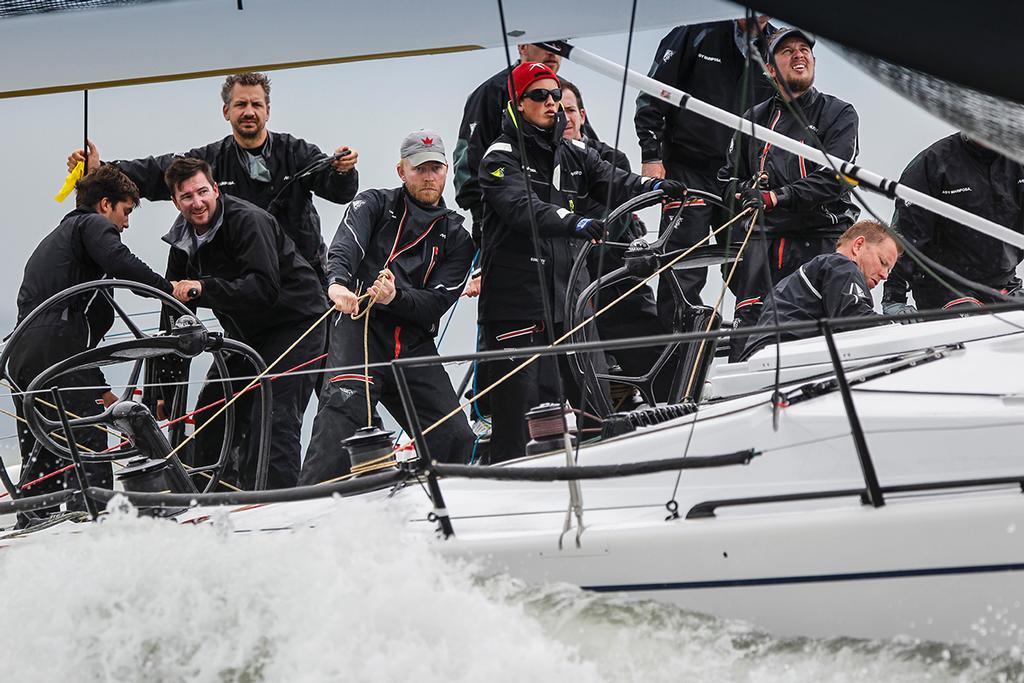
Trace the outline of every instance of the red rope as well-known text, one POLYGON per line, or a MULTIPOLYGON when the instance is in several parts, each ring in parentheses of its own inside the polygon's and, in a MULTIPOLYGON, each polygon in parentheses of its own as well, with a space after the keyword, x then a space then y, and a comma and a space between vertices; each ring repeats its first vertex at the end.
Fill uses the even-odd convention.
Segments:
MULTIPOLYGON (((196 409, 179 417, 161 424, 159 428, 164 429, 181 421, 190 419, 196 415, 224 403, 228 399, 225 397, 207 405, 196 409)), ((270 376, 270 382, 278 378, 301 369, 326 358, 328 354, 324 353, 312 359, 308 360, 285 371, 270 376)), ((73 463, 42 476, 19 487, 21 491, 24 490, 73 468, 73 463)), ((100 452, 102 454, 111 452, 129 443, 127 439, 100 452)), ((261 386, 257 384, 250 387, 249 391, 257 389, 261 386)), ((0 499, 8 496, 9 492, 1 492, 0 499)))

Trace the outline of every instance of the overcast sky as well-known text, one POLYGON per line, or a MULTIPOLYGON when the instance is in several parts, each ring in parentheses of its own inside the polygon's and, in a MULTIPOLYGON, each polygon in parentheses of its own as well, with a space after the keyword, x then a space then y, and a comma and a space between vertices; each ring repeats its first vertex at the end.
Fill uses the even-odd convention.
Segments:
MULTIPOLYGON (((356 63, 273 72, 270 128, 304 138, 327 150, 346 143, 360 151, 360 189, 397 186, 394 168, 401 139, 410 130, 427 127, 440 131, 451 158, 467 93, 506 64, 499 48, 475 52, 356 63)), ((0 326, 6 335, 16 319, 16 295, 25 262, 38 242, 73 208, 73 196, 60 205, 52 200, 65 175, 65 158, 72 148, 81 146, 83 131, 82 94, 61 94, 0 101, 0 128, 5 134, 6 171, 0 189, 0 205, 5 206, 4 267, 0 273, 0 326)), ((89 95, 89 133, 105 159, 130 158, 182 150, 218 139, 231 132, 222 117, 218 78, 91 91, 89 95)), ((854 104, 860 115, 861 165, 894 178, 917 152, 954 129, 881 86, 819 42, 816 86, 854 104)), ((620 84, 566 61, 561 72, 580 86, 599 137, 610 143, 615 141, 620 84)), ((145 203, 131 216, 131 228, 123 236, 128 245, 159 272, 166 262, 167 246, 160 240, 177 214, 170 203, 145 203)), ((451 353, 472 350, 474 343, 475 302, 463 299, 441 349, 451 353)), ((628 88, 621 120, 620 147, 639 171, 639 151, 632 120, 636 91, 628 88)), ((646 74, 663 31, 649 31, 635 34, 632 67, 646 74)), ((578 45, 620 63, 625 59, 626 35, 577 40, 578 45)), ((345 208, 318 200, 325 241, 330 242, 345 208)), ((885 219, 891 215, 891 202, 878 197, 873 202, 885 219)), ((444 199, 454 208, 454 193, 449 183, 444 199)), ((703 297, 714 300, 714 279, 703 297)), ((646 222, 656 229, 657 217, 649 214, 646 222)))

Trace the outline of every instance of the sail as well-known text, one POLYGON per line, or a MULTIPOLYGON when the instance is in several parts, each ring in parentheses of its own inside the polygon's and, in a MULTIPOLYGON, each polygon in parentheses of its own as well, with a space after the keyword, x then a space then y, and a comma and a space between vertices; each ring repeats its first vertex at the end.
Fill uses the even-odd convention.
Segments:
MULTIPOLYGON (((411 0, 375 0, 371 2, 324 0, 87 0, 78 3, 58 0, 18 0, 0 5, 0 62, 9 66, 0 71, 0 98, 219 75, 246 70, 265 70, 460 51, 498 46, 503 44, 497 2, 485 0, 445 0, 439 4, 411 0)), ((631 4, 620 0, 589 0, 585 3, 553 3, 546 0, 510 0, 504 4, 510 44, 626 32, 629 25, 631 4)), ((742 16, 742 8, 721 0, 639 0, 635 30, 651 29, 742 16)))

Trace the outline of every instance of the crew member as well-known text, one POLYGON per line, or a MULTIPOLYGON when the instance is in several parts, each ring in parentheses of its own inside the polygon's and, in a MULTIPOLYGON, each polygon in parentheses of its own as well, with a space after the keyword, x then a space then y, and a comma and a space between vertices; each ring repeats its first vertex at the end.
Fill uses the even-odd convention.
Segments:
MULTIPOLYGON (((244 199, 271 213, 295 244, 301 256, 309 262, 324 282, 324 244, 321 234, 320 219, 312 200, 313 194, 335 203, 348 203, 358 190, 357 152, 347 146, 339 146, 334 152, 341 157, 325 164, 327 158, 316 145, 288 134, 268 131, 266 126, 270 116, 270 81, 263 73, 242 73, 228 76, 221 89, 224 119, 229 122, 233 134, 222 139, 188 151, 183 155, 206 160, 218 180, 218 189, 224 193, 244 199)), ((177 154, 165 154, 160 156, 113 162, 137 184, 143 198, 153 201, 172 199, 164 182, 164 173, 177 154)), ((90 170, 100 164, 100 154, 90 142, 90 170)), ((82 157, 82 150, 76 150, 68 159, 69 171, 82 157)))
MULTIPOLYGON (((736 134, 720 177, 738 180, 749 192, 758 194, 764 206, 765 240, 753 235, 736 270, 733 283, 736 299, 734 326, 750 326, 760 317, 764 296, 776 283, 815 256, 832 251, 836 238, 856 221, 860 211, 849 198, 850 185, 838 178, 831 167, 821 166, 762 141, 753 141, 749 136, 736 134), (766 269, 770 273, 771 283, 767 282, 766 269)), ((780 89, 779 94, 747 111, 743 117, 789 137, 806 141, 813 133, 827 152, 844 160, 855 160, 858 150, 858 116, 852 105, 814 89, 815 63, 812 37, 797 29, 787 28, 774 33, 768 44, 768 72, 780 89), (800 111, 810 126, 810 131, 789 110, 790 105, 800 111)), ((730 356, 735 359, 743 346, 734 343, 730 356)))
MULTIPOLYGON (((902 251, 887 227, 875 221, 864 220, 854 224, 839 237, 834 252, 816 256, 779 282, 763 307, 756 328, 832 318, 876 316, 870 291, 888 277, 902 251)), ((775 332, 758 333, 756 329, 750 335, 742 357, 747 358, 760 349, 774 342, 777 337, 775 332)), ((817 330, 788 331, 778 334, 782 342, 816 336, 817 330)))
MULTIPOLYGON (((459 299, 476 249, 458 213, 446 207, 442 197, 448 168, 443 141, 432 129, 410 132, 401 145, 397 172, 403 185, 393 189, 363 191, 350 205, 329 249, 328 272, 331 282, 328 293, 338 312, 333 322, 340 332, 331 335, 330 368, 363 365, 365 350, 371 364, 399 358, 439 355, 434 342, 441 316, 459 299), (358 309, 357 297, 364 291, 372 302, 364 350, 364 321, 350 318, 358 309)), ((315 484, 349 472, 350 461, 340 442, 368 424, 365 377, 359 372, 348 372, 334 377, 324 386, 300 483, 315 484)), ((419 420, 425 428, 459 406, 446 371, 440 365, 406 367, 405 374, 419 420)), ((430 457, 439 461, 466 463, 471 454, 474 439, 464 413, 458 412, 425 436, 430 457)), ((391 368, 369 368, 371 406, 381 401, 407 432, 411 431, 391 368)))
MULTIPOLYGON (((508 69, 503 69, 480 85, 468 96, 453 157, 454 163, 453 183, 456 191, 456 201, 461 208, 470 212, 472 219, 472 232, 474 240, 479 248, 483 211, 483 196, 477 177, 480 162, 488 146, 502 133, 502 116, 508 101, 508 69)), ((536 62, 545 64, 556 75, 561 65, 561 56, 541 46, 527 43, 517 45, 519 59, 516 64, 536 62)), ((480 289, 479 270, 474 273, 466 291, 469 296, 478 296, 480 289)), ((596 140, 597 136, 588 122, 584 122, 584 131, 590 139, 596 140)))
MULTIPOLYGON (((665 330, 659 320, 653 288, 645 284, 595 320, 600 339, 615 339, 663 334, 665 330)), ((632 171, 627 156, 606 143, 586 137, 584 131, 587 114, 582 95, 576 85, 563 78, 561 82, 562 97, 561 104, 566 120, 564 137, 569 140, 579 140, 595 150, 602 159, 627 172, 632 171)), ((618 350, 608 355, 610 368, 618 367, 625 376, 639 376, 650 370, 659 355, 660 349, 656 347, 639 347, 618 350)), ((607 274, 623 266, 622 250, 605 249, 602 256, 600 248, 593 248, 588 255, 588 270, 592 281, 596 280, 600 272, 607 274)), ((609 240, 624 242, 646 237, 646 227, 636 214, 628 214, 609 226, 609 240)), ((590 195, 577 203, 576 212, 588 218, 603 219, 613 207, 604 207, 604 197, 590 195)), ((636 281, 626 279, 602 288, 598 304, 606 304, 616 299, 634 286, 636 281)))
MULTIPOLYGON (((920 153, 905 169, 899 182, 1017 232, 1024 232, 1024 167, 974 142, 963 133, 955 133, 936 142, 920 153)), ((1020 248, 990 237, 902 200, 898 200, 893 222, 894 229, 927 257, 968 279, 1007 294, 1019 292, 1022 284, 1015 271, 1024 256, 1020 248)), ((911 288, 917 308, 930 310, 1001 302, 993 295, 940 276, 957 290, 952 291, 935 279, 911 258, 903 258, 884 287, 883 310, 888 314, 908 313, 917 309, 907 303, 907 290, 911 288)))
MULTIPOLYGON (((768 17, 761 15, 753 22, 743 19, 676 27, 659 44, 648 76, 720 108, 737 114, 771 97, 775 91, 756 63, 748 70, 748 50, 751 42, 756 50, 764 50, 763 36, 770 36, 775 30, 768 22, 768 17)), ((733 130, 718 123, 642 92, 636 102, 635 126, 641 150, 643 176, 679 180, 688 187, 720 195, 723 187, 717 176, 733 130)), ((726 222, 724 212, 700 198, 690 198, 667 246, 671 249, 687 248, 703 239, 711 229, 726 222)), ((707 268, 673 272, 688 302, 697 305, 701 303, 701 292, 707 280, 707 268)), ((658 303, 663 325, 670 326, 674 311, 673 301, 666 277, 659 280, 658 303)), ((680 202, 665 202, 660 226, 663 231, 680 206, 680 202)))
MULTIPOLYGON (((121 233, 129 226, 129 216, 140 200, 138 189, 124 174, 112 166, 102 168, 77 182, 76 206, 37 247, 26 263, 23 280, 17 298, 19 323, 48 298, 75 285, 108 277, 139 282, 168 293, 172 293, 172 285, 135 256, 121 240, 121 233)), ((108 331, 113 321, 114 311, 105 298, 87 293, 36 319, 24 332, 11 355, 8 369, 15 386, 24 390, 38 374, 60 361, 95 346, 108 331)), ((105 407, 117 401, 117 395, 101 388, 106 384, 100 369, 94 367, 60 375, 53 381, 63 389, 62 398, 67 410, 81 417, 98 414, 105 407)), ((44 450, 31 457, 37 442, 24 423, 19 422, 18 429, 22 458, 20 486, 68 464, 55 454, 44 450)), ((75 441, 96 453, 107 448, 107 435, 94 427, 75 430, 75 441)), ((54 492, 66 486, 67 479, 77 485, 72 471, 34 485, 24 491, 31 495, 54 492)), ((86 465, 88 484, 111 488, 112 476, 110 464, 86 465)), ((19 416, 25 416, 24 402, 32 399, 15 394, 13 398, 19 416)), ((55 415, 40 407, 54 420, 55 415)))
MULTIPOLYGON (((252 346, 269 365, 294 343, 327 309, 327 302, 314 269, 302 256, 271 214, 242 199, 221 193, 208 164, 197 157, 178 157, 170 163, 164 177, 179 216, 163 239, 171 245, 167 269, 168 278, 177 280, 173 295, 185 304, 212 309, 227 335, 252 346)), ((272 383, 273 415, 269 428, 271 441, 268 488, 294 487, 300 470, 300 434, 302 418, 315 384, 314 374, 283 374, 272 383)), ((237 401, 234 443, 242 448, 238 464, 240 480, 246 487, 254 483, 255 465, 247 449, 251 410, 255 404, 252 391, 237 401)), ((305 336, 271 371, 280 373, 321 355, 325 344, 323 324, 305 336)), ((202 407, 245 387, 244 380, 225 381, 213 368, 197 402, 202 407)), ((198 435, 193 464, 212 465, 219 455, 222 429, 215 425, 198 435)), ((231 377, 243 377, 255 375, 253 367, 238 356, 229 356, 226 363, 231 377)), ((197 428, 210 413, 197 414, 197 428)))
MULTIPOLYGON (((568 278, 575 252, 575 240, 600 241, 604 236, 603 222, 576 213, 576 203, 584 196, 609 197, 615 206, 629 198, 660 186, 671 198, 685 198, 686 188, 676 181, 647 179, 626 172, 603 160, 596 151, 580 140, 564 140, 565 116, 558 106, 563 95, 557 75, 543 63, 522 63, 513 72, 509 92, 511 97, 500 137, 487 149, 480 166, 479 180, 484 196, 482 263, 483 275, 479 313, 487 349, 512 348, 543 344, 565 332, 562 302, 578 296, 580 291, 568 291, 568 278), (547 302, 542 297, 536 271, 538 262, 544 274, 547 302), (539 234, 538 254, 535 250, 530 222, 535 223, 539 234), (545 330, 545 308, 551 312, 554 330, 545 330), (527 159, 520 159, 518 135, 523 136, 527 159), (524 160, 530 177, 522 174, 524 160)), ((492 422, 491 460, 500 460, 523 455, 526 439, 524 412, 543 401, 557 400, 558 367, 553 357, 545 356, 497 386, 491 394, 492 422)), ((491 378, 502 376, 521 360, 492 361, 491 378)), ((567 395, 572 396, 571 375, 565 372, 567 395)), ((588 285, 588 278, 582 277, 579 286, 588 285)))

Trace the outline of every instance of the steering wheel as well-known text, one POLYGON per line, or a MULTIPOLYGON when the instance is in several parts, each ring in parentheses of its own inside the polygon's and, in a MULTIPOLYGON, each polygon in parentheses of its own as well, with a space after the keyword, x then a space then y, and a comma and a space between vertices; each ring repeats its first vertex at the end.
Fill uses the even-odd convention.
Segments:
MULTIPOLYGON (((129 362, 134 363, 128 381, 117 401, 96 415, 67 418, 72 434, 62 435, 72 441, 76 430, 103 428, 114 432, 118 431, 119 406, 130 400, 137 389, 145 360, 169 357, 189 360, 205 352, 211 353, 214 364, 222 377, 229 377, 225 354, 232 353, 245 357, 260 374, 267 368, 257 351, 242 343, 208 331, 198 321, 191 310, 170 295, 144 284, 119 280, 101 280, 79 284, 52 296, 37 307, 17 326, 0 355, 0 368, 6 373, 7 361, 27 328, 48 311, 62 311, 75 298, 101 295, 128 328, 134 338, 88 349, 56 363, 36 376, 24 390, 29 397, 46 392, 61 375, 89 368, 96 368, 129 362), (156 299, 179 316, 174 328, 166 334, 149 335, 143 332, 115 301, 112 293, 113 289, 123 289, 144 297, 156 299)), ((64 431, 62 423, 43 414, 37 400, 25 400, 23 404, 27 426, 37 440, 36 449, 45 449, 71 462, 72 454, 67 445, 57 440, 53 434, 64 431)), ((256 489, 265 488, 269 459, 269 430, 272 402, 270 379, 264 377, 259 382, 261 414, 257 455, 256 489)), ((211 465, 187 468, 188 474, 204 476, 207 480, 202 492, 211 492, 218 484, 230 457, 236 406, 230 404, 224 412, 225 428, 217 461, 211 465)), ((124 439, 120 445, 106 452, 98 453, 79 452, 82 463, 101 463, 125 459, 145 454, 129 439, 124 439)), ((8 477, 4 468, 0 468, 4 485, 14 499, 22 494, 8 477)), ((172 446, 178 446, 185 436, 182 429, 172 432, 172 446)), ((172 406, 175 411, 183 411, 183 401, 176 396, 172 406)))
MULTIPOLYGON (((650 243, 641 238, 628 242, 604 242, 604 248, 621 252, 623 266, 609 272, 581 289, 582 278, 588 273, 588 256, 595 245, 586 241, 577 252, 568 281, 568 292, 581 292, 575 297, 567 297, 563 316, 572 330, 594 312, 591 305, 597 292, 626 281, 632 283, 651 275, 687 250, 665 250, 670 238, 682 219, 687 202, 684 201, 658 239, 650 243)), ((678 356, 667 396, 661 398, 672 405, 697 393, 687 386, 688 372, 697 363, 709 364, 714 351, 706 349, 699 353, 696 345, 676 343, 664 347, 650 369, 640 377, 598 373, 591 353, 577 353, 569 356, 568 363, 578 383, 586 383, 588 392, 605 415, 612 412, 612 407, 599 387, 602 382, 613 382, 635 386, 649 405, 654 406, 658 401, 654 387, 656 377, 678 356)), ((720 324, 720 319, 710 306, 693 306, 686 298, 676 275, 677 271, 735 262, 740 243, 702 244, 659 276, 667 279, 675 308, 671 333, 701 330, 710 322, 713 326, 720 324)), ((658 203, 664 198, 661 189, 633 197, 614 209, 605 222, 610 224, 621 217, 658 203)), ((690 189, 689 196, 729 210, 719 197, 711 193, 690 189)), ((591 341, 586 338, 588 325, 573 334, 568 343, 591 341)), ((610 297, 600 296, 597 303, 602 307, 611 301, 610 297)))

